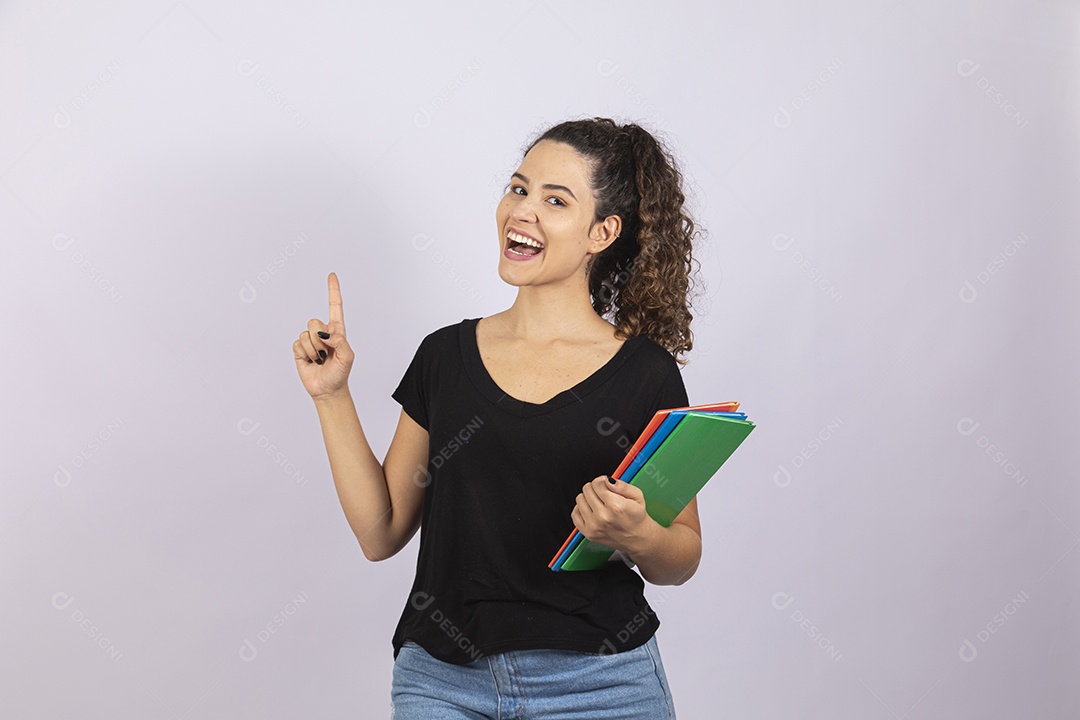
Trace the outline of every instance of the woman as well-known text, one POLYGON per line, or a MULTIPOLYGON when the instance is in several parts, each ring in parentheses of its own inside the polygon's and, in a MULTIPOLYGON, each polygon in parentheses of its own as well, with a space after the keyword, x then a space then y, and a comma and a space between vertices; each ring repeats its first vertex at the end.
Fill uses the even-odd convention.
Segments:
POLYGON ((666 529, 648 517, 639 489, 601 474, 613 471, 657 409, 689 405, 676 355, 693 347, 687 296, 694 224, 684 211, 680 172, 656 139, 640 126, 598 118, 564 122, 547 130, 529 146, 496 211, 500 278, 519 289, 513 306, 499 313, 442 327, 424 337, 393 396, 403 407, 385 463, 380 464, 365 439, 345 380, 355 356, 347 341, 337 277, 329 275, 330 322, 312 319, 293 347, 300 376, 318 410, 335 485, 349 523, 369 561, 392 557, 422 528, 415 581, 393 637, 395 663, 392 692, 393 718, 674 718, 674 707, 655 637, 659 621, 643 596, 644 582, 679 585, 695 573, 702 549, 696 499, 666 529), (547 564, 573 528, 617 551, 601 570, 552 572, 547 564))

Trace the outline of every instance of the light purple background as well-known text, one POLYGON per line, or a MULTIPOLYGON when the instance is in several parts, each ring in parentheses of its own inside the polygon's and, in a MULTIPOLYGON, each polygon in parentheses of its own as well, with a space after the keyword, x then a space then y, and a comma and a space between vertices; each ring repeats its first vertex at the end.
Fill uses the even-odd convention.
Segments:
POLYGON ((0 573, 3 577, 0 712, 6 717, 217 718, 388 717, 392 634, 412 580, 418 539, 385 563, 366 562, 337 502, 315 410, 297 377, 290 346, 312 316, 327 319, 326 274, 339 273, 350 340, 358 355, 350 385, 373 450, 383 458, 400 410, 390 395, 422 337, 438 327, 505 309, 515 294, 496 274, 495 203, 533 133, 561 119, 597 115, 642 123, 669 143, 683 164, 692 211, 710 235, 698 254, 708 286, 694 316, 695 345, 683 374, 692 403, 738 399, 759 428, 699 496, 705 553, 689 584, 646 589, 662 623, 658 637, 680 718, 1075 718, 1080 711, 1079 515, 1076 470, 1078 330, 1078 5, 1065 2, 760 2, 661 7, 653 3, 233 3, 183 2, 7 3, 0 7, 0 281, 4 336, 0 573))

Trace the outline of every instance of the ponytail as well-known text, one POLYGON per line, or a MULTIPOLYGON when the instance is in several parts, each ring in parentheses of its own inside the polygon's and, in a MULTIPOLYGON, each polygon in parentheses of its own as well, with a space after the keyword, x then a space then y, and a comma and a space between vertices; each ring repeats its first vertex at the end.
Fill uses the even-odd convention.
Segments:
POLYGON ((681 173, 675 160, 650 132, 635 124, 619 126, 606 117, 562 122, 547 130, 527 148, 544 139, 566 143, 592 163, 591 184, 596 203, 594 223, 614 214, 623 220, 619 237, 601 252, 592 257, 587 267, 588 286, 593 308, 602 317, 610 317, 622 339, 645 334, 674 355, 677 362, 684 365, 688 362, 678 356, 692 349, 690 299, 695 223, 685 210, 681 173))

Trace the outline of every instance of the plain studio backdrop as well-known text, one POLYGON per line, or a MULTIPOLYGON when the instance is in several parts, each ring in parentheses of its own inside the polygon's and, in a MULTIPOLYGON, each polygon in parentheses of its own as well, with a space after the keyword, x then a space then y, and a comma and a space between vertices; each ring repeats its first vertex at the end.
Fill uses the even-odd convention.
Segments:
POLYGON ((693 348, 683 374, 692 404, 737 399, 758 428, 702 492, 703 562, 686 585, 647 588, 679 718, 1075 718, 1080 712, 1080 513, 1076 477, 1080 190, 1078 167, 1078 7, 1074 2, 886 0, 815 3, 434 3, 426 4, 161 2, 6 2, 0 10, 0 288, 5 332, 0 527, 2 714, 7 717, 217 718, 388 717, 393 632, 413 578, 419 536, 390 561, 366 562, 338 504, 314 406, 298 379, 290 346, 312 317, 328 319, 326 274, 339 273, 349 338, 358 355, 349 383, 371 447, 383 458, 401 409, 390 397, 422 337, 436 328, 508 308, 517 292, 499 279, 495 207, 528 139, 559 120, 598 116, 642 123, 670 146, 684 169, 689 208, 703 229, 693 348))

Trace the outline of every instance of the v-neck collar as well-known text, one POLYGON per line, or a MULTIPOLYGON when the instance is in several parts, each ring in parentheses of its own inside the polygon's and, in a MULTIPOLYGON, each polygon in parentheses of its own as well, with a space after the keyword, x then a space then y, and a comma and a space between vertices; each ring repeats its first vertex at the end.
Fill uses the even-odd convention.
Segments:
POLYGON ((481 318, 463 319, 459 332, 460 345, 465 367, 470 379, 480 392, 494 404, 519 417, 528 417, 549 412, 579 400, 603 384, 639 347, 644 336, 634 336, 625 340, 617 352, 602 366, 586 378, 572 387, 562 391, 543 403, 531 403, 514 398, 501 389, 490 375, 483 363, 476 336, 476 326, 481 318))

